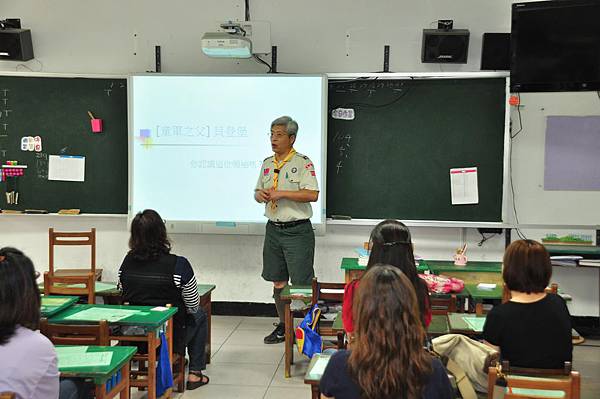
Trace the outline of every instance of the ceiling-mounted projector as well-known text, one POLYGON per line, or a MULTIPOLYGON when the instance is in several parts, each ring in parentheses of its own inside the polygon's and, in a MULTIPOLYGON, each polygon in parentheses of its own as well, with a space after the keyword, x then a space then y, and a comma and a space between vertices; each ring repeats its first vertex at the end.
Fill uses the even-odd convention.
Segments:
POLYGON ((256 54, 265 54, 270 53, 271 49, 270 34, 270 23, 262 21, 228 21, 219 24, 218 31, 205 33, 201 40, 202 52, 209 57, 232 58, 249 58, 256 54))
POLYGON ((234 34, 222 32, 206 32, 201 39, 202 52, 210 57, 233 58, 250 58, 252 55, 252 44, 249 39, 240 34, 234 34))

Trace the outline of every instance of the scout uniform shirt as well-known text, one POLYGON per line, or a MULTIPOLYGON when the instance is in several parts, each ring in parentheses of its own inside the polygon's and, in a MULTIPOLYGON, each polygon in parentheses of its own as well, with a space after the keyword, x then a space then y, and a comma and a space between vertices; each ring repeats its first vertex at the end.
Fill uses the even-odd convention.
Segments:
MULTIPOLYGON (((314 165, 308 157, 296 152, 283 166, 279 173, 277 190, 286 191, 298 191, 303 189, 319 191, 314 165)), ((309 202, 299 202, 286 199, 279 199, 274 208, 271 201, 267 203, 265 209, 265 216, 270 220, 276 222, 286 222, 306 219, 310 219, 313 213, 312 208, 309 202)), ((266 158, 263 162, 255 190, 272 188, 274 183, 275 165, 275 155, 266 158)))

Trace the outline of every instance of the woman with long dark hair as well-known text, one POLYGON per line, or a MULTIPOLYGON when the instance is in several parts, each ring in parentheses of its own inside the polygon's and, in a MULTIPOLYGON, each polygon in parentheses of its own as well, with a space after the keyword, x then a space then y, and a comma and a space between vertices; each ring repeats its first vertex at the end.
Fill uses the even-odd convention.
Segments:
POLYGON ((361 279, 361 285, 357 295, 354 310, 355 332, 355 341, 351 351, 340 350, 332 356, 320 382, 321 398, 352 399, 441 399, 452 398, 452 390, 445 370, 438 358, 433 358, 423 347, 426 336, 419 309, 419 305, 412 283, 409 278, 395 266, 377 264, 370 268, 361 279))
POLYGON ((130 250, 123 261, 119 271, 119 285, 123 288, 123 300, 133 305, 163 306, 169 304, 177 307, 178 311, 174 317, 174 337, 173 350, 185 357, 186 346, 190 359, 187 389, 195 389, 210 382, 208 377, 201 372, 205 369, 205 346, 208 332, 207 327, 207 316, 200 306, 197 284, 192 267, 186 258, 171 254, 171 245, 168 239, 165 223, 156 211, 148 209, 135 215, 131 225, 130 250))
MULTIPOLYGON (((406 225, 399 221, 390 219, 379 223, 373 230, 370 237, 371 251, 367 266, 367 271, 377 264, 387 264, 397 268, 404 273, 412 284, 415 290, 422 322, 426 328, 431 323, 431 310, 427 285, 418 276, 416 268, 410 231, 406 225)), ((354 330, 352 309, 355 293, 358 289, 360 280, 354 280, 347 285, 345 290, 343 308, 343 319, 344 329, 351 337, 354 330)), ((374 291, 372 295, 378 295, 374 291)))
POLYGON ((0 250, 0 392, 5 391, 15 392, 19 398, 48 399, 57 399, 59 394, 59 377, 56 353, 51 342, 37 331, 40 318, 40 294, 36 281, 36 274, 33 264, 30 259, 17 249, 7 247, 0 250))

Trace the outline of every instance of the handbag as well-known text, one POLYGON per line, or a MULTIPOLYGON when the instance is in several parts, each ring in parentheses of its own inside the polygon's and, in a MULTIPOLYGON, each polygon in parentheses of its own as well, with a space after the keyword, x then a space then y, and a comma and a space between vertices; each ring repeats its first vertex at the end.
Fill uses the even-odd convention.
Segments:
POLYGON ((457 278, 431 274, 417 274, 427 285, 430 292, 443 294, 454 293, 460 293, 464 288, 464 281, 457 278))
POLYGON ((432 341, 434 351, 443 357, 447 357, 448 361, 446 365, 447 370, 455 376, 457 384, 463 398, 467 398, 476 397, 475 391, 482 392, 487 392, 488 377, 487 373, 489 366, 497 363, 500 354, 495 350, 487 345, 460 334, 447 334, 442 336, 434 338, 432 341))
POLYGON ((316 331, 317 324, 321 315, 321 311, 317 304, 315 304, 299 324, 295 331, 297 347, 300 353, 312 358, 314 354, 321 353, 322 351, 322 338, 316 331))

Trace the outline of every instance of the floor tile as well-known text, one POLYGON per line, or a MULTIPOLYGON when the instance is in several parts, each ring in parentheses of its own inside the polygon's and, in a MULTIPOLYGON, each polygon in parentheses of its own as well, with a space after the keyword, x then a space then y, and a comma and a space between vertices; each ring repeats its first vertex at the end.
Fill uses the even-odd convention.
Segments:
POLYGON ((301 357, 298 353, 294 354, 295 358, 295 362, 291 367, 291 378, 284 378, 284 366, 283 361, 280 363, 272 382, 271 381, 271 386, 280 387, 289 387, 300 386, 304 385, 304 377, 309 364, 309 360, 303 356, 301 357))
POLYGON ((235 328, 215 328, 214 325, 211 329, 211 343, 214 344, 223 344, 226 340, 235 330, 235 328))
POLYGON ((215 328, 234 329, 238 326, 244 317, 242 316, 211 316, 211 324, 213 329, 215 328))
POLYGON ((271 364, 278 365, 283 356, 283 352, 282 348, 262 344, 261 346, 235 345, 226 342, 219 350, 218 353, 213 356, 212 361, 216 364, 220 363, 259 364, 271 364))
POLYGON ((212 379, 211 382, 207 385, 192 391, 186 391, 182 398, 185 399, 203 398, 218 399, 230 399, 234 398, 245 399, 261 399, 265 396, 266 387, 246 386, 234 386, 213 384, 212 379))
MULTIPOLYGON (((265 336, 269 333, 262 330, 236 330, 229 336, 225 342, 227 344, 239 345, 258 346, 266 346, 263 341, 265 336)), ((278 344, 273 344, 268 346, 277 347, 281 347, 281 349, 283 354, 283 343, 278 344)))
POLYGON ((212 363, 207 366, 206 374, 210 377, 210 384, 221 385, 239 385, 267 387, 270 383, 277 368, 277 364, 256 364, 250 365, 246 364, 224 363, 212 363))
POLYGON ((305 387, 275 387, 273 386, 269 387, 263 399, 307 399, 311 397, 311 391, 310 386, 305 384, 305 387))
POLYGON ((265 336, 271 332, 274 328, 274 323, 278 323, 279 319, 275 317, 244 317, 240 324, 238 325, 237 330, 258 330, 263 331, 265 336))

